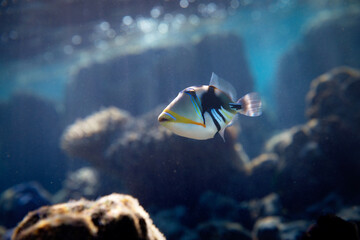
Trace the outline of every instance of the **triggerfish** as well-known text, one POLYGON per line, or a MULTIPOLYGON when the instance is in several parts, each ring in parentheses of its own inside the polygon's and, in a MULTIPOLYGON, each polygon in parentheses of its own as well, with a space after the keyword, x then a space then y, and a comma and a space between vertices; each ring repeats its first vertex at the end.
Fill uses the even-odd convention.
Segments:
POLYGON ((159 123, 178 135, 192 139, 203 140, 213 138, 218 132, 225 142, 224 133, 227 126, 231 125, 234 118, 237 113, 252 117, 261 115, 261 102, 259 94, 254 92, 247 94, 235 102, 233 98, 235 97, 234 89, 230 84, 213 73, 209 85, 195 86, 188 87, 181 91, 178 95, 162 112, 158 118, 159 123))

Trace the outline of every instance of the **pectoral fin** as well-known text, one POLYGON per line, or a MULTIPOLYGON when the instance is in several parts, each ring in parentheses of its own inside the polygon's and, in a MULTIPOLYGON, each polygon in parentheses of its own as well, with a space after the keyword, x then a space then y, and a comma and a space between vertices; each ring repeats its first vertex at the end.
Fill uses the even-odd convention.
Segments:
POLYGON ((225 127, 219 131, 219 134, 222 138, 225 143, 225 131, 226 127, 225 127))

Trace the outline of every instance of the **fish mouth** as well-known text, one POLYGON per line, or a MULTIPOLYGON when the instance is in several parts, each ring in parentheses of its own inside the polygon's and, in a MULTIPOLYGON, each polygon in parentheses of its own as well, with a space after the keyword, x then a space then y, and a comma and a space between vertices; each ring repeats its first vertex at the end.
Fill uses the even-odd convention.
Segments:
POLYGON ((174 121, 177 119, 169 113, 168 113, 164 111, 165 112, 163 112, 159 115, 158 120, 160 123, 164 123, 174 121))
POLYGON ((166 122, 171 121, 164 116, 161 115, 158 117, 158 121, 161 123, 162 123, 166 122))

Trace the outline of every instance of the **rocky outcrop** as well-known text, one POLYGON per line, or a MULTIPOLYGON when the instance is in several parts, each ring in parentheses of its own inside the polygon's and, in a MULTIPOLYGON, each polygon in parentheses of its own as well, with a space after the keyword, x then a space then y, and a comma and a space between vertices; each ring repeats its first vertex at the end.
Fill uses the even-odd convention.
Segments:
POLYGON ((92 162, 99 162, 104 158, 104 154, 107 147, 112 144, 112 141, 125 131, 128 123, 131 121, 130 115, 125 111, 120 110, 114 107, 109 107, 111 108, 104 109, 91 115, 84 119, 78 120, 66 129, 61 141, 61 148, 67 152, 71 156, 78 157, 89 160, 92 162))
POLYGON ((130 193, 141 200, 144 205, 153 204, 165 206, 181 204, 189 204, 196 202, 201 193, 210 190, 217 191, 224 194, 228 193, 240 199, 245 197, 241 186, 246 172, 244 165, 248 160, 240 145, 235 143, 234 126, 227 131, 225 144, 219 137, 206 141, 198 141, 177 136, 157 124, 157 115, 161 110, 153 112, 137 119, 127 115, 127 121, 119 125, 113 124, 115 114, 117 119, 122 119, 115 108, 109 108, 75 123, 66 130, 62 138, 62 147, 70 156, 83 158, 107 172, 114 174, 130 193), (108 124, 99 124, 99 119, 104 123, 108 124))
POLYGON ((277 75, 278 80, 276 94, 278 106, 278 126, 282 128, 290 127, 297 124, 306 122, 304 113, 306 107, 305 98, 312 80, 318 76, 330 70, 335 67, 346 65, 351 67, 360 68, 360 46, 358 43, 360 40, 360 16, 359 11, 355 9, 353 10, 335 14, 322 15, 314 20, 307 28, 302 39, 295 45, 287 51, 281 59, 277 75))
POLYGON ((153 224, 148 214, 139 204, 137 200, 128 195, 113 194, 101 198, 94 202, 83 199, 81 200, 51 206, 43 207, 28 214, 14 231, 13 240, 51 239, 55 240, 66 239, 70 240, 74 239, 105 240, 116 239, 161 240, 166 239, 153 224))
POLYGON ((322 199, 331 192, 337 193, 351 201, 359 197, 360 184, 353 183, 358 174, 360 152, 357 146, 360 141, 359 135, 360 125, 359 115, 360 109, 360 73, 352 69, 346 68, 337 68, 321 76, 313 81, 311 90, 308 96, 308 115, 310 119, 305 125, 294 127, 281 135, 274 138, 282 139, 269 141, 273 152, 279 156, 279 169, 276 186, 285 207, 294 210, 300 210, 312 203, 322 199))
POLYGON ((249 162, 240 145, 235 143, 236 131, 230 128, 226 136, 226 144, 216 138, 206 141, 197 141, 180 137, 159 126, 155 119, 161 108, 136 119, 129 114, 122 114, 114 108, 106 109, 74 124, 63 134, 62 147, 70 156, 84 158, 106 171, 116 175, 129 192, 140 199, 145 204, 158 204, 169 207, 180 204, 193 205, 204 191, 212 191, 242 200, 261 198, 273 192, 278 192, 283 207, 291 212, 297 212, 316 202, 320 201, 330 193, 335 192, 346 198, 354 196, 354 192, 359 192, 359 185, 352 183, 360 166, 356 160, 360 154, 356 147, 360 139, 357 133, 359 128, 359 72, 348 68, 338 68, 314 80, 308 99, 308 112, 310 120, 306 124, 293 127, 268 141, 266 152, 249 162), (94 132, 88 126, 102 126, 94 132), (123 119, 119 125, 115 119, 123 119))

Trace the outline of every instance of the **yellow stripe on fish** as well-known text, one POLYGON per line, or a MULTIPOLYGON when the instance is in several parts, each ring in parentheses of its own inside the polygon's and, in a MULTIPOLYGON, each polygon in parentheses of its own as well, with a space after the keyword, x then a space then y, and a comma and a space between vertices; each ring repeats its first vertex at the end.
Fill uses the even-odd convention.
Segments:
POLYGON ((202 123, 196 122, 192 120, 182 116, 170 110, 166 109, 163 111, 166 113, 172 114, 171 115, 176 118, 176 122, 180 123, 191 124, 199 125, 205 128, 206 128, 206 125, 202 123))

